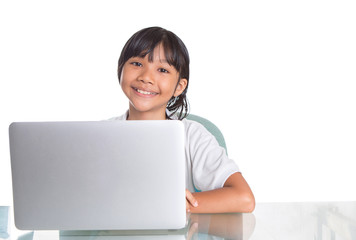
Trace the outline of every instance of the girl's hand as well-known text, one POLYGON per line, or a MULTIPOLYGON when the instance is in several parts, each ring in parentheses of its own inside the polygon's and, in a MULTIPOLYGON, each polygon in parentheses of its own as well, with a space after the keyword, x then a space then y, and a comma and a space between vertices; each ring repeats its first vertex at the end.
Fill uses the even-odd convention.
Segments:
POLYGON ((191 207, 196 207, 198 206, 198 202, 197 201, 189 190, 186 189, 186 211, 189 212, 190 212, 191 207))
POLYGON ((199 223, 195 222, 193 223, 192 223, 190 227, 186 236, 186 239, 188 240, 192 240, 195 234, 198 233, 198 224, 199 223))

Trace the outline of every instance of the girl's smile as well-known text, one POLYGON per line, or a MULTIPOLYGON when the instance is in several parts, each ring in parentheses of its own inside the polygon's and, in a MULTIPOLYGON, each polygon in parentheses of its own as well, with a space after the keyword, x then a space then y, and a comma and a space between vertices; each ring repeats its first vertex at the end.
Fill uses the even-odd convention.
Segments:
POLYGON ((132 87, 134 91, 136 91, 139 96, 146 97, 153 97, 159 93, 157 93, 149 90, 145 90, 134 87, 132 87))

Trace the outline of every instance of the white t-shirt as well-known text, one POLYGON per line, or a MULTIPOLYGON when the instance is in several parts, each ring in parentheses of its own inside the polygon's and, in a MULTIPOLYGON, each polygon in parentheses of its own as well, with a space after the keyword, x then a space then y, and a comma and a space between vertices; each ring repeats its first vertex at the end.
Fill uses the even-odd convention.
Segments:
MULTIPOLYGON (((186 187, 189 191, 194 192, 197 190, 202 191, 207 191, 223 187, 224 184, 228 177, 234 173, 240 171, 237 165, 233 160, 229 159, 224 148, 219 145, 215 137, 201 124, 195 121, 184 119, 182 121, 185 127, 186 137, 185 156, 186 154, 186 187)), ((126 120, 128 112, 123 115, 109 119, 110 120, 126 120)))

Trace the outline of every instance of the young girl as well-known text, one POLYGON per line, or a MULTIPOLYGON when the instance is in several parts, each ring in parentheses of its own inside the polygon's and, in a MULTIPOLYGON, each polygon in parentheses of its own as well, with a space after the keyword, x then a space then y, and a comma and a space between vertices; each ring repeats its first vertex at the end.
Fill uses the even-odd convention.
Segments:
POLYGON ((224 149, 220 147, 215 137, 197 122, 185 119, 188 114, 188 103, 186 97, 189 80, 189 55, 184 43, 173 33, 159 27, 151 27, 140 30, 131 37, 125 45, 121 53, 118 63, 118 77, 123 91, 129 100, 129 110, 123 115, 112 120, 161 120, 178 119, 184 123, 186 134, 186 211, 194 213, 239 212, 250 212, 254 210, 255 203, 253 194, 234 161, 228 158, 224 149))

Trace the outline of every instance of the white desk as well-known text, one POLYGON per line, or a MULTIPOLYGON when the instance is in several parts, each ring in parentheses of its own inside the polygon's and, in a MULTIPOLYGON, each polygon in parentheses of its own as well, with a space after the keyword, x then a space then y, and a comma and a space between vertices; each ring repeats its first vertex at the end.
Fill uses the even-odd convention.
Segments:
POLYGON ((279 240, 310 240, 356 240, 356 202, 326 202, 322 203, 257 203, 256 208, 253 214, 192 214, 190 217, 190 224, 187 229, 176 231, 82 231, 78 232, 40 231, 19 231, 14 227, 12 219, 12 209, 8 207, 0 207, 0 239, 23 240, 39 240, 43 239, 56 240, 77 240, 96 239, 100 240, 139 239, 222 239, 279 240))

